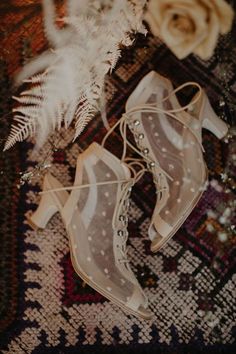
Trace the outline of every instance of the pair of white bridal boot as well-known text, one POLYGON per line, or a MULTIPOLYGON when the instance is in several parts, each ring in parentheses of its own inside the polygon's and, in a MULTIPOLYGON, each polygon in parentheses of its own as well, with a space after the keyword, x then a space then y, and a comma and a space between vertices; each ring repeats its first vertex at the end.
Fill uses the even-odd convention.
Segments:
POLYGON ((45 175, 41 200, 38 208, 30 218, 31 225, 43 229, 55 213, 60 211, 69 239, 71 258, 75 271, 86 283, 127 312, 148 320, 153 316, 148 307, 148 300, 130 267, 126 252, 129 200, 132 187, 142 175, 145 169, 141 167, 138 173, 134 168, 135 164, 141 165, 140 161, 128 160, 125 155, 127 144, 139 154, 147 169, 151 171, 156 188, 156 202, 148 232, 151 243, 151 251, 156 252, 175 234, 196 205, 205 189, 207 178, 207 169, 203 157, 202 128, 208 129, 219 138, 223 138, 227 133, 228 127, 214 112, 205 93, 197 83, 189 82, 174 90, 170 81, 151 70, 140 82, 129 98, 126 104, 126 112, 107 134, 102 145, 93 143, 82 153, 78 156, 74 183, 73 187, 65 187, 49 173, 45 175), (124 141, 124 152, 121 160, 104 148, 105 140, 118 125, 124 141), (179 103, 174 93, 189 85, 197 86, 198 91, 189 104, 183 107, 179 103), (127 126, 133 134, 136 146, 127 139, 127 126))

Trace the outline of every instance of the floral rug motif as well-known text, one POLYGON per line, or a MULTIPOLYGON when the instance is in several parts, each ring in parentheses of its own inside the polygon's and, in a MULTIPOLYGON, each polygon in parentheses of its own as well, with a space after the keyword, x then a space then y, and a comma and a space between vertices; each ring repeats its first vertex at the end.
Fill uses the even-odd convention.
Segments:
MULTIPOLYGON (((154 187, 150 175, 145 175, 134 188, 131 197, 128 252, 132 267, 150 301, 150 307, 155 317, 147 322, 125 313, 81 281, 75 273, 71 264, 67 236, 59 215, 54 216, 44 231, 32 231, 25 221, 28 214, 37 207, 42 181, 42 175, 19 188, 19 173, 33 167, 46 158, 52 163, 51 171, 64 185, 73 184, 76 159, 80 150, 85 148, 93 141, 101 142, 106 131, 98 114, 76 142, 68 144, 73 136, 72 129, 62 132, 60 146, 48 157, 51 144, 47 143, 42 152, 32 154, 33 144, 28 142, 21 143, 5 153, 1 153, 0 164, 1 227, 0 270, 0 349, 3 354, 92 353, 206 353, 236 353, 235 293, 236 289, 235 260, 235 237, 232 225, 235 221, 232 214, 230 226, 223 220, 227 208, 231 210, 235 199, 235 167, 232 156, 236 154, 235 144, 219 141, 209 132, 203 130, 203 142, 206 162, 209 169, 209 186, 195 209, 168 245, 156 254, 151 254, 147 231, 155 201, 154 187)), ((171 79, 175 87, 186 81, 196 81, 206 89, 214 109, 231 125, 235 125, 236 77, 236 48, 232 43, 236 30, 235 25, 231 36, 221 40, 213 58, 205 62, 193 55, 179 62, 165 45, 150 35, 146 37, 138 36, 133 47, 123 51, 123 55, 114 72, 106 81, 108 121, 113 125, 121 115, 127 98, 143 76, 151 70, 155 70, 171 79), (225 67, 226 75, 222 76, 225 67)), ((5 139, 10 127, 13 89, 12 85, 14 73, 30 58, 46 48, 43 32, 40 1, 13 0, 0 5, 1 19, 1 52, 0 139, 5 139)), ((114 132, 113 139, 108 141, 107 148, 119 156, 122 147, 120 135, 114 132)), ((186 103, 194 93, 189 89, 179 98, 186 103)), ((63 1, 57 1, 58 11, 63 12, 63 1)))

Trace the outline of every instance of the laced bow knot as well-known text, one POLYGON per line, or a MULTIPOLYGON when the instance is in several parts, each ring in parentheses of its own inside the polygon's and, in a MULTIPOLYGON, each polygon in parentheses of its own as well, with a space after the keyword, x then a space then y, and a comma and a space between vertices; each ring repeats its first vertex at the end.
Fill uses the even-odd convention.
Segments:
POLYGON ((201 139, 196 133, 195 128, 192 124, 195 119, 190 115, 192 119, 188 125, 188 122, 184 123, 182 119, 178 117, 178 113, 184 112, 190 108, 196 103, 198 102, 202 95, 202 88, 198 83, 194 82, 189 82, 182 85, 170 92, 167 96, 163 98, 161 102, 165 102, 168 98, 185 87, 190 86, 194 86, 198 88, 198 93, 190 103, 186 105, 179 108, 171 109, 164 109, 158 106, 157 107, 157 103, 149 104, 143 104, 132 107, 122 114, 121 118, 114 124, 106 134, 102 142, 102 146, 104 146, 107 139, 118 126, 121 135, 123 139, 123 151, 121 159, 124 162, 127 151, 127 146, 129 146, 132 150, 138 154, 147 161, 149 167, 156 168, 171 181, 174 179, 164 170, 161 167, 158 163, 154 164, 158 166, 153 166, 153 162, 146 152, 149 149, 144 149, 145 151, 141 151, 132 144, 127 137, 127 126, 130 122, 134 120, 133 126, 136 127, 136 130, 139 130, 141 126, 141 122, 139 120, 135 120, 132 116, 137 113, 162 113, 178 121, 191 131, 197 140, 203 152, 204 152, 204 148, 202 144, 201 139))
MULTIPOLYGON (((204 152, 204 148, 202 144, 201 139, 196 132, 196 125, 200 126, 200 122, 197 122, 195 118, 190 114, 192 107, 201 99, 203 92, 201 87, 198 83, 194 82, 188 82, 181 85, 177 88, 172 91, 165 97, 161 101, 161 103, 165 102, 170 97, 174 94, 186 87, 191 86, 197 86, 198 92, 192 101, 186 105, 178 108, 170 109, 164 109, 156 104, 158 103, 143 104, 132 107, 122 114, 121 118, 113 126, 107 133, 103 140, 102 146, 104 145, 107 138, 116 128, 118 125, 122 138, 124 139, 122 159, 124 159, 128 145, 136 152, 143 157, 144 157, 142 153, 138 150, 135 147, 127 138, 127 125, 133 120, 132 116, 136 113, 160 113, 165 114, 170 117, 178 121, 191 131, 197 140, 203 152, 204 152), (178 115, 178 113, 184 112, 187 111, 190 117, 190 122, 184 122, 178 115)), ((137 128, 141 126, 141 122, 137 120, 133 122, 137 128)), ((168 174, 168 178, 171 179, 169 175, 168 174)), ((147 159, 146 155, 144 159, 147 159)))

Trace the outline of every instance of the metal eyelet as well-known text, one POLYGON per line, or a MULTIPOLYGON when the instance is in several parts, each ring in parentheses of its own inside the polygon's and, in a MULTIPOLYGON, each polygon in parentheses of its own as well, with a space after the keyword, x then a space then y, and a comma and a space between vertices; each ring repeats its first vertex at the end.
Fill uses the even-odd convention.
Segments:
POLYGON ((148 148, 144 148, 146 149, 143 149, 143 152, 146 156, 149 152, 149 149, 148 148))
POLYGON ((149 163, 149 167, 151 168, 155 167, 155 163, 153 161, 149 163))
POLYGON ((145 134, 141 133, 138 135, 138 139, 144 139, 144 135, 145 134))
POLYGON ((121 222, 125 221, 125 216, 124 215, 120 215, 119 217, 119 221, 123 221, 121 222))
POLYGON ((125 203, 128 208, 130 206, 130 202, 128 198, 125 203))

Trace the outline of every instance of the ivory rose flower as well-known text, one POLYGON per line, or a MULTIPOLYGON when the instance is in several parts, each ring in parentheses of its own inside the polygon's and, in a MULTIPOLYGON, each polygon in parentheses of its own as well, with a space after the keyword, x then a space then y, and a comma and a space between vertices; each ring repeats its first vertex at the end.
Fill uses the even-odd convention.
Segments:
POLYGON ((224 34, 230 31, 232 24, 234 14, 233 10, 227 2, 223 0, 150 0, 146 15, 146 19, 149 24, 154 35, 160 37, 179 59, 183 59, 188 55, 193 52, 203 59, 209 59, 213 53, 219 34, 224 34))

